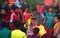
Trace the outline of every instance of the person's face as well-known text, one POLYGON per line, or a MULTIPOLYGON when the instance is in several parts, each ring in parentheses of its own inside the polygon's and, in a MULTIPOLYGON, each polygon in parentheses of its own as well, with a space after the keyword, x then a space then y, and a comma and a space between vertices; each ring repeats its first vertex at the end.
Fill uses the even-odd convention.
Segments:
POLYGON ((3 3, 6 5, 9 3, 6 1, 3 3))
POLYGON ((23 0, 20 0, 20 4, 23 4, 23 0))
POLYGON ((18 9, 16 9, 15 12, 16 14, 18 11, 18 9))
POLYGON ((49 12, 53 12, 53 9, 51 8, 49 8, 49 12))
POLYGON ((26 8, 26 12, 27 11, 30 9, 26 8))
POLYGON ((57 17, 54 17, 54 22, 56 23, 58 21, 57 17))

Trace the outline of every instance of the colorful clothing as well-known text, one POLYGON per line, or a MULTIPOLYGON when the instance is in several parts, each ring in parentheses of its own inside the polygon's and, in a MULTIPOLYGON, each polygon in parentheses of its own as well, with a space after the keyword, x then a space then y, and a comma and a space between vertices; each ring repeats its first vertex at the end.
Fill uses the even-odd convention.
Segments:
POLYGON ((46 33, 46 31, 43 25, 41 25, 33 27, 36 28, 36 27, 40 29, 39 34, 41 36, 45 35, 46 33))
POLYGON ((25 33, 20 30, 14 30, 13 32, 12 30, 11 37, 12 38, 27 38, 25 33))
POLYGON ((50 16, 50 13, 48 12, 46 13, 44 14, 46 14, 45 19, 46 17, 46 21, 45 28, 53 28, 54 24, 54 16, 57 14, 53 12, 50 16))
POLYGON ((11 38, 11 31, 7 28, 2 28, 4 29, 0 31, 0 38, 11 38))
POLYGON ((29 23, 27 23, 31 25, 28 25, 28 31, 27 29, 28 32, 26 33, 29 35, 33 35, 33 27, 37 26, 38 25, 38 21, 31 21, 33 20, 29 21, 29 23))
POLYGON ((24 18, 24 20, 26 23, 29 18, 30 18, 31 14, 32 13, 28 13, 24 12, 23 14, 24 18))
POLYGON ((54 26, 54 31, 60 23, 60 22, 56 23, 54 26))

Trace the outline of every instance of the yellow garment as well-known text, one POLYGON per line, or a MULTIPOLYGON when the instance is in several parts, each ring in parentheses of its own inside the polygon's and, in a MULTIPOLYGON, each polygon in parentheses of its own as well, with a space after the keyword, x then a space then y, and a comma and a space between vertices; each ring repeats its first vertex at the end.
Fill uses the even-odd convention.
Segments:
POLYGON ((28 25, 30 25, 32 21, 32 19, 30 17, 27 21, 28 25))
POLYGON ((54 26, 54 31, 60 23, 60 22, 56 23, 54 26))
POLYGON ((32 19, 30 17, 27 21, 28 28, 28 32, 27 35, 29 35, 30 31, 30 25, 32 21, 32 19))
POLYGON ((12 30, 11 37, 12 38, 27 38, 25 33, 20 30, 14 30, 13 32, 12 30))
POLYGON ((40 25, 35 27, 38 27, 40 29, 39 34, 40 36, 44 36, 42 35, 46 34, 46 30, 45 30, 43 25, 40 25))

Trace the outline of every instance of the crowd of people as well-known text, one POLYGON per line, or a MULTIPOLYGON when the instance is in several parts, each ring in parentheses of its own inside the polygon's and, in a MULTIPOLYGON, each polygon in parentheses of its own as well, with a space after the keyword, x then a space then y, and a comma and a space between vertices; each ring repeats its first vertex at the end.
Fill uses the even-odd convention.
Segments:
POLYGON ((60 38, 60 6, 59 5, 53 6, 54 5, 50 6, 44 6, 42 10, 43 10, 41 14, 40 11, 36 11, 38 10, 36 7, 36 6, 32 9, 32 13, 29 9, 30 9, 30 7, 26 1, 26 5, 23 1, 19 0, 20 4, 19 2, 20 5, 19 6, 15 4, 14 4, 11 6, 10 7, 7 0, 5 0, 3 4, 0 5, 0 38, 60 38))

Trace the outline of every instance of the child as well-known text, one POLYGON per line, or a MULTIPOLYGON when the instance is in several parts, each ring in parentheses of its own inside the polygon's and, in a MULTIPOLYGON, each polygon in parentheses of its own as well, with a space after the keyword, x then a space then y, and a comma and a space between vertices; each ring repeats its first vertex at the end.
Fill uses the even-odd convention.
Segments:
POLYGON ((43 24, 47 32, 46 34, 46 38, 51 38, 52 34, 52 32, 54 24, 54 17, 56 14, 57 13, 53 12, 53 7, 50 6, 48 10, 50 12, 45 13, 44 20, 43 24))
POLYGON ((53 35, 58 37, 56 38, 60 38, 59 35, 60 37, 59 33, 60 35, 59 30, 60 32, 59 28, 60 30, 60 15, 56 15, 54 18, 55 25, 54 26, 54 34, 53 35))

